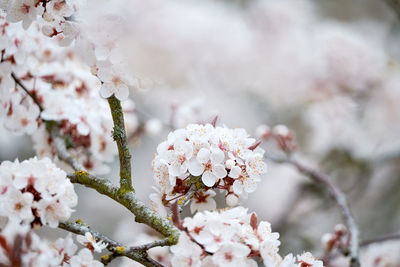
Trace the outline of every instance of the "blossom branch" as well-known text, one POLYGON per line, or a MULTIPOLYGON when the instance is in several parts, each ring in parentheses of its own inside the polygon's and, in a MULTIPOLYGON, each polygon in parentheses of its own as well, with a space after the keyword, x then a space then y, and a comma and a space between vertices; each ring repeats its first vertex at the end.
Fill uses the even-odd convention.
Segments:
POLYGON ((23 83, 16 77, 15 72, 14 74, 12 71, 11 76, 16 84, 20 86, 29 96, 34 102, 38 107, 41 113, 43 110, 43 108, 41 104, 35 95, 31 93, 23 83))
POLYGON ((61 136, 60 137, 58 126, 56 122, 54 121, 46 121, 46 128, 48 132, 52 138, 53 143, 56 149, 57 153, 59 159, 64 161, 70 165, 75 171, 84 169, 82 165, 75 159, 68 152, 65 145, 65 142, 61 136))
MULTIPOLYGON (((60 135, 58 124, 56 121, 45 121, 47 130, 53 140, 59 158, 69 164, 75 170, 75 174, 68 175, 72 183, 79 183, 95 190, 102 194, 111 198, 124 206, 135 215, 135 221, 146 224, 165 236, 167 238, 148 244, 143 245, 137 248, 142 251, 157 246, 169 246, 178 243, 179 230, 167 219, 160 216, 149 208, 142 202, 137 199, 131 184, 131 170, 130 159, 131 157, 127 143, 122 108, 119 100, 113 96, 108 98, 114 123, 114 129, 113 136, 117 144, 119 150, 121 182, 119 187, 114 186, 110 181, 94 176, 83 170, 83 166, 75 159, 71 155, 67 150, 63 139, 60 135)), ((37 100, 34 95, 29 93, 29 91, 17 77, 13 75, 14 80, 22 87, 41 109, 40 103, 37 100)), ((148 258, 148 254, 142 254, 142 260, 148 258)))
POLYGON ((107 249, 112 253, 110 257, 103 260, 108 263, 113 259, 120 256, 124 256, 141 263, 146 266, 157 267, 162 265, 156 261, 150 258, 146 251, 148 249, 139 249, 135 247, 127 247, 112 239, 92 229, 88 226, 84 224, 75 223, 71 222, 59 222, 59 228, 63 229, 70 232, 80 235, 86 235, 84 234, 89 231, 96 240, 101 240, 107 243, 107 249))
POLYGON ((400 17, 400 1, 398 0, 385 0, 385 1, 395 12, 398 17, 399 19, 400 17))
POLYGON ((73 183, 78 183, 90 188, 94 189, 101 194, 108 196, 122 205, 132 212, 135 216, 135 221, 137 222, 146 224, 169 239, 162 244, 166 246, 173 245, 177 243, 179 235, 179 230, 167 219, 162 217, 149 208, 142 202, 136 198, 136 194, 132 191, 126 192, 121 191, 119 187, 114 186, 109 180, 104 179, 91 175, 84 171, 77 171, 73 174, 69 174, 68 177, 73 183))
POLYGON ((107 99, 111 110, 112 118, 114 123, 114 127, 112 135, 114 140, 117 144, 119 154, 120 168, 120 184, 121 190, 126 191, 134 191, 132 186, 131 173, 131 155, 129 150, 125 128, 123 112, 120 101, 113 95, 107 99))
POLYGON ((400 240, 400 233, 392 233, 394 234, 389 234, 385 235, 370 239, 365 240, 360 243, 360 246, 363 247, 376 243, 378 243, 395 240, 400 240))
POLYGON ((326 174, 305 166, 299 162, 293 159, 288 158, 284 159, 277 158, 270 155, 265 156, 271 160, 277 163, 284 163, 289 164, 297 168, 298 171, 312 179, 314 181, 326 187, 337 204, 340 208, 343 217, 347 225, 349 230, 350 240, 350 266, 355 267, 360 266, 359 259, 359 230, 351 212, 344 193, 330 181, 330 178, 326 174))

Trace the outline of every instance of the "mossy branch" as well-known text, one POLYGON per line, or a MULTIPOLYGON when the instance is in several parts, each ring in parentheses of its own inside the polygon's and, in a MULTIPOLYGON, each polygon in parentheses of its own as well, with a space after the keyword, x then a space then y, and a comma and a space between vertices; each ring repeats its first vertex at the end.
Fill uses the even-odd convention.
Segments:
POLYGON ((125 128, 123 110, 120 101, 113 95, 107 99, 111 110, 112 117, 114 124, 112 135, 114 140, 117 144, 119 156, 120 168, 120 189, 125 192, 134 191, 132 184, 131 169, 131 155, 129 150, 125 128))
POLYGON ((108 180, 96 177, 84 171, 77 171, 73 174, 69 174, 68 177, 73 183, 78 183, 90 188, 94 189, 98 192, 111 198, 125 207, 135 215, 135 221, 137 222, 146 224, 160 233, 167 238, 162 244, 164 246, 169 246, 177 243, 179 235, 179 230, 166 218, 162 217, 148 207, 141 201, 136 198, 135 192, 131 191, 125 192, 120 190, 120 188, 115 186, 108 180))
POLYGON ((139 262, 145 266, 156 267, 160 267, 164 266, 152 259, 151 259, 147 253, 147 249, 141 249, 141 247, 131 247, 125 246, 114 240, 94 230, 87 225, 82 223, 64 222, 59 222, 59 228, 80 235, 85 235, 86 232, 90 232, 96 240, 101 240, 107 243, 107 248, 112 254, 108 255, 104 255, 101 260, 104 264, 108 264, 114 259, 118 257, 123 256, 127 257, 135 261, 139 262))

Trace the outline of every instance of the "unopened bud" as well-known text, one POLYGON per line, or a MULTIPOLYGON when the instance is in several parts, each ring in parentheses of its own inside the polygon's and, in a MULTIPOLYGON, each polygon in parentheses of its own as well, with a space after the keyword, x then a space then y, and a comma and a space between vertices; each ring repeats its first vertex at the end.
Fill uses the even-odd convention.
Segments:
POLYGON ((261 139, 266 139, 271 135, 271 131, 270 127, 264 124, 262 124, 256 127, 255 133, 256 137, 260 138, 261 139))
POLYGON ((226 202, 228 206, 235 206, 239 203, 239 199, 235 194, 231 193, 226 196, 226 202))
POLYGON ((326 233, 322 236, 321 241, 325 250, 328 251, 332 250, 333 247, 336 239, 335 235, 331 233, 326 233))
POLYGON ((341 224, 337 224, 334 228, 334 230, 336 234, 336 235, 341 236, 347 233, 347 229, 345 225, 341 224))
POLYGON ((287 126, 283 125, 278 125, 274 126, 272 131, 274 135, 285 137, 289 136, 290 132, 289 128, 287 126))

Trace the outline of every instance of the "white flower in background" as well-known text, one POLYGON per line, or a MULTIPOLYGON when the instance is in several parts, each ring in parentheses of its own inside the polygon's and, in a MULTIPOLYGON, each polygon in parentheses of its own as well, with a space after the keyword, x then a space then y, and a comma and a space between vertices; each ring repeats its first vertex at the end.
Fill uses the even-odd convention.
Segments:
POLYGON ((42 15, 44 9, 41 5, 37 5, 37 0, 13 0, 8 2, 8 6, 6 7, 7 15, 6 19, 11 22, 15 22, 22 21, 22 25, 26 30, 38 16, 42 15))
POLYGON ((193 198, 190 205, 190 210, 193 214, 195 211, 199 211, 212 210, 216 209, 216 203, 214 199, 212 198, 217 194, 212 190, 208 190, 204 192, 202 192, 202 191, 194 193, 193 198))
POLYGON ((0 197, 0 215, 5 216, 15 223, 24 222, 28 222, 32 221, 34 217, 32 212, 33 196, 30 192, 23 193, 16 189, 8 186, 6 193, 0 197))
POLYGON ((257 265, 256 261, 247 258, 247 257, 251 251, 246 245, 235 243, 229 243, 222 246, 212 257, 214 263, 219 266, 228 266, 232 267, 239 266, 243 266, 256 267, 257 265))
POLYGON ((54 199, 56 198, 48 199, 43 198, 38 201, 35 207, 39 216, 41 220, 42 224, 47 225, 53 228, 57 227, 59 221, 64 221, 69 218, 73 210, 63 203, 62 199, 54 199))
POLYGON ((389 241, 381 243, 371 244, 367 247, 361 250, 360 257, 361 266, 370 267, 378 267, 397 266, 400 262, 400 255, 398 252, 400 247, 400 243, 397 239, 392 241, 389 241))
POLYGON ((0 63, 0 94, 4 100, 4 96, 8 98, 9 93, 13 90, 14 86, 14 83, 11 77, 11 64, 8 62, 4 62, 0 63))
POLYGON ((285 256, 277 266, 278 267, 298 267, 298 264, 295 263, 296 259, 292 254, 289 254, 285 256))
POLYGON ((70 17, 74 12, 73 8, 69 3, 69 1, 61 0, 52 0, 47 3, 45 12, 43 16, 46 21, 54 23, 54 25, 60 24, 64 23, 64 17, 70 17))
POLYGON ((93 252, 95 251, 99 253, 104 249, 106 248, 108 244, 103 242, 101 240, 97 242, 95 238, 90 232, 87 232, 86 231, 85 236, 78 235, 77 237, 77 241, 82 244, 87 248, 93 252))
POLYGON ((34 231, 30 231, 29 225, 22 225, 10 222, 6 226, 0 233, 0 237, 2 241, 2 245, 0 247, 0 265, 5 266, 65 266, 70 263, 70 259, 76 251, 77 247, 73 242, 70 234, 65 238, 60 238, 53 243, 46 240, 42 240, 34 231), (15 252, 19 252, 18 257, 16 257, 15 252), (8 246, 8 250, 4 248, 8 246))
POLYGON ((74 242, 71 233, 67 233, 69 234, 64 238, 59 238, 53 243, 54 247, 57 251, 59 256, 59 260, 60 262, 69 263, 70 258, 76 253, 78 247, 74 242))
POLYGON ((323 262, 319 260, 318 260, 309 252, 304 252, 303 254, 299 255, 297 255, 297 262, 299 265, 300 266, 304 266, 304 265, 308 266, 317 267, 323 267, 323 262))
POLYGON ((40 223, 54 228, 58 226, 58 222, 69 218, 73 210, 72 208, 77 205, 77 196, 70 181, 66 176, 65 172, 58 168, 47 158, 41 159, 33 158, 20 163, 16 160, 15 162, 2 162, 0 166, 0 179, 3 189, 0 198, 0 214, 17 223, 22 222, 26 224, 34 223, 36 225, 40 223))
POLYGON ((159 215, 163 217, 167 217, 167 211, 165 207, 162 202, 162 195, 157 193, 151 193, 149 197, 150 201, 150 205, 153 211, 158 213, 159 215))
MULTIPOLYGON (((111 162, 117 153, 116 147, 110 134, 113 125, 107 102, 98 94, 101 87, 99 79, 91 74, 90 67, 85 65, 77 55, 75 50, 71 47, 60 47, 58 42, 75 39, 79 33, 78 22, 64 21, 57 27, 38 17, 27 31, 23 29, 21 23, 9 23, 5 18, 9 6, 16 1, 9 1, 4 8, 6 13, 0 12, 0 24, 3 28, 0 32, 0 46, 4 50, 3 61, 0 65, 0 111, 1 123, 8 130, 16 134, 27 134, 32 135, 34 142, 34 147, 38 156, 54 158, 56 163, 66 169, 71 170, 57 160, 56 151, 41 119, 54 120, 61 122, 61 131, 67 141, 68 152, 84 165, 85 169, 97 174, 103 174, 108 172, 109 168, 106 163, 111 162), (39 118, 39 109, 36 105, 20 86, 16 86, 10 75, 11 71, 39 101, 44 109, 39 118), (51 36, 55 30, 59 32, 52 38, 43 35, 43 31, 47 31, 51 36)), ((76 3, 69 1, 57 1, 47 2, 46 16, 52 14, 59 17, 71 14, 63 9, 71 7, 76 12, 76 3)), ((136 116, 132 107, 131 101, 125 101, 127 105, 122 108, 127 112, 126 120, 128 135, 136 130, 138 125, 136 116)), ((89 54, 92 48, 88 45, 82 53, 89 54)), ((38 6, 43 6, 41 1, 38 6)))
POLYGON ((27 98, 23 99, 22 95, 13 93, 7 100, 3 105, 3 110, 1 110, 2 114, 4 127, 15 134, 20 135, 25 133, 30 134, 34 133, 38 127, 38 122, 40 110, 35 104, 33 104, 31 99, 27 98))
POLYGON ((70 267, 89 267, 87 266, 94 267, 100 267, 104 266, 102 263, 96 260, 94 260, 93 255, 89 249, 86 248, 82 249, 81 249, 78 254, 70 258, 70 267))
POLYGON ((133 85, 133 79, 127 74, 125 69, 121 66, 117 65, 113 65, 110 63, 104 63, 103 65, 99 65, 97 75, 103 83, 100 90, 101 97, 108 98, 114 94, 119 100, 124 100, 128 98, 129 94, 129 86, 133 85))
POLYGON ((171 261, 172 265, 178 267, 201 267, 201 259, 200 257, 202 253, 202 249, 198 245, 191 241, 185 233, 181 233, 179 236, 179 240, 177 245, 171 246, 171 251, 173 254, 171 261))

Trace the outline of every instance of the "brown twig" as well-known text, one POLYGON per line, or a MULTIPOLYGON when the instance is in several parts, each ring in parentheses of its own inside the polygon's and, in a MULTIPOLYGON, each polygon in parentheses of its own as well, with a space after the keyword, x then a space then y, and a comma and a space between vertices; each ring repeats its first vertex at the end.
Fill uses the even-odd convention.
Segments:
POLYGON ((390 234, 377 237, 370 239, 362 240, 364 241, 360 242, 360 247, 364 247, 368 246, 372 244, 379 243, 383 242, 396 240, 400 240, 400 233, 392 233, 394 234, 390 234))
POLYGON ((35 95, 31 93, 23 83, 16 77, 15 72, 14 74, 12 71, 11 76, 15 82, 17 84, 26 92, 35 103, 38 107, 41 113, 43 110, 43 108, 40 102, 35 95))
POLYGON ((347 225, 349 231, 350 239, 350 266, 355 267, 360 266, 359 259, 359 230, 351 212, 345 196, 343 192, 331 182, 329 177, 324 173, 318 171, 308 167, 295 160, 290 158, 284 159, 277 158, 268 154, 266 157, 271 160, 278 163, 284 163, 289 164, 297 168, 298 171, 312 179, 314 181, 322 185, 327 188, 329 192, 339 207, 342 215, 347 225))
POLYGON ((141 263, 145 266, 156 267, 160 267, 164 266, 152 259, 148 255, 146 251, 147 247, 142 245, 139 249, 136 247, 128 247, 94 230, 85 224, 69 222, 59 222, 59 228, 77 234, 81 235, 85 235, 86 232, 90 232, 95 239, 104 241, 107 245, 107 249, 113 254, 106 260, 108 264, 110 260, 114 259, 120 256, 124 256, 141 263))

